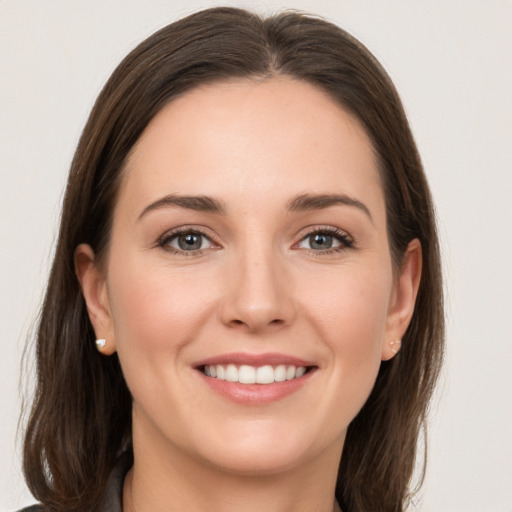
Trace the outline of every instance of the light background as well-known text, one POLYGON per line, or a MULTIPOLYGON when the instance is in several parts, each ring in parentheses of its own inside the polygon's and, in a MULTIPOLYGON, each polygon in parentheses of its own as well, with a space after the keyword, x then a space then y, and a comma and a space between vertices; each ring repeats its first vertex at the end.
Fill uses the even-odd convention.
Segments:
MULTIPOLYGON (((448 347, 446 365, 437 399, 432 409, 429 466, 421 501, 414 510, 442 512, 512 512, 512 24, 511 0, 432 0, 428 1, 322 0, 271 0, 224 2, 265 12, 288 6, 324 15, 361 39, 382 62, 399 89, 417 139, 438 208, 445 266, 448 322, 448 347)), ((67 171, 78 137, 97 93, 120 59, 143 38, 177 18, 216 3, 207 1, 163 0, 100 1, 96 0, 0 0, 0 469, 0 511, 8 511, 33 502, 21 478, 19 445, 15 440, 20 403, 19 370, 24 341, 36 315, 50 261, 67 171)))

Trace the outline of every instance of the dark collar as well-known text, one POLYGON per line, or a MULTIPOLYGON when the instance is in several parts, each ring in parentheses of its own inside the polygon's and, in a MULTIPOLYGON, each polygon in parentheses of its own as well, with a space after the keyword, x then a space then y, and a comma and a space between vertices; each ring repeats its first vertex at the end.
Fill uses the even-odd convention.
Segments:
POLYGON ((117 461, 109 477, 104 497, 95 512, 122 512, 122 500, 124 479, 133 464, 133 455, 129 452, 124 452, 117 461))

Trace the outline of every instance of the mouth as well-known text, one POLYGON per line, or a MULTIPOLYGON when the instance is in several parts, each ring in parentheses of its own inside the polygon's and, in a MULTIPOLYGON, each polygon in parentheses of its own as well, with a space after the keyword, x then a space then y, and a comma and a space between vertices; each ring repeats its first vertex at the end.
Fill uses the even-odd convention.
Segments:
POLYGON ((193 367, 202 378, 203 382, 211 389, 225 398, 240 404, 249 405, 265 405, 282 399, 302 389, 320 367, 309 361, 288 355, 272 353, 260 354, 232 353, 212 357, 198 362, 193 367))
POLYGON ((211 378, 229 382, 249 385, 254 384, 266 385, 298 379, 302 377, 313 369, 313 366, 301 366, 280 364, 275 366, 269 365, 255 366, 243 364, 244 365, 226 364, 211 364, 209 365, 203 365, 198 368, 204 375, 211 378))

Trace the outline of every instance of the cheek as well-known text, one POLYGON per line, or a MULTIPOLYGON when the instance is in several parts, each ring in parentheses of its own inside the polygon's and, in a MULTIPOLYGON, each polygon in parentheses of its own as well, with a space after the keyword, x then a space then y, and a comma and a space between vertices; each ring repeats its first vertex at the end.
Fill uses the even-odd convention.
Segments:
POLYGON ((204 317, 211 308, 213 301, 210 290, 205 290, 201 276, 195 275, 182 269, 178 272, 172 268, 153 267, 147 264, 140 264, 136 261, 125 261, 122 266, 115 269, 110 275, 109 295, 117 348, 121 355, 128 348, 132 351, 143 353, 146 358, 164 351, 176 352, 184 344, 200 329, 204 317))
POLYGON ((347 349, 355 348, 362 349, 367 345, 379 345, 384 335, 392 283, 391 272, 380 266, 373 270, 361 266, 359 268, 347 267, 330 273, 328 285, 316 290, 304 287, 302 295, 305 310, 310 312, 316 326, 324 332, 323 338, 330 340, 333 350, 343 347, 347 349))
POLYGON ((327 346, 334 379, 339 382, 339 387, 333 391, 340 394, 340 400, 352 402, 355 412, 361 407, 371 390, 380 366, 382 345, 385 339, 387 315, 392 282, 391 273, 383 269, 374 272, 366 271, 358 272, 354 269, 342 269, 329 283, 328 289, 323 293, 309 293, 304 310, 308 311, 310 322, 319 334, 318 338, 327 346))

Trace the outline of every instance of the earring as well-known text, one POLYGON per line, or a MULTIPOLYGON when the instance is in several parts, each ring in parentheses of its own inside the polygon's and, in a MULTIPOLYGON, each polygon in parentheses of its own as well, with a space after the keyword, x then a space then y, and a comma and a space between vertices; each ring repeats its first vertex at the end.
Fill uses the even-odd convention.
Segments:
POLYGON ((97 339, 95 342, 97 350, 100 352, 102 351, 102 350, 106 345, 106 339, 97 339))
POLYGON ((396 340, 390 342, 391 349, 390 350, 395 354, 397 354, 400 349, 401 341, 402 340, 396 340), (398 348, 393 348, 396 346, 398 348))

